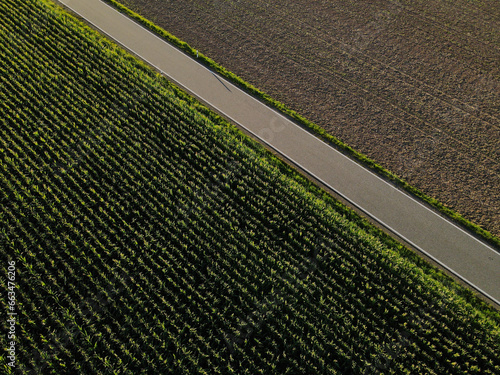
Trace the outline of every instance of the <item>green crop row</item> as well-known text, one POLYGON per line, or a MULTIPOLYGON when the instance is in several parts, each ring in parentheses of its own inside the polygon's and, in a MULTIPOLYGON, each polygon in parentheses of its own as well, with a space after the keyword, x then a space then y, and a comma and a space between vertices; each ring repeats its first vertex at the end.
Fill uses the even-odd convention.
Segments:
MULTIPOLYGON (((463 289, 411 256, 337 202, 309 184, 238 131, 158 75, 46 0, 5 0, 0 7, 0 259, 17 261, 17 294, 17 370, 26 373, 174 373, 235 374, 278 373, 494 373, 499 371, 499 314, 470 297, 463 299, 463 289)), ((14 373, 4 353, 0 354, 0 363, 6 373, 14 373)), ((6 335, 1 335, 0 344, 7 348, 6 335)), ((5 291, 7 278, 1 277, 0 284, 5 291)), ((7 309, 6 301, 1 299, 0 308, 7 309)))

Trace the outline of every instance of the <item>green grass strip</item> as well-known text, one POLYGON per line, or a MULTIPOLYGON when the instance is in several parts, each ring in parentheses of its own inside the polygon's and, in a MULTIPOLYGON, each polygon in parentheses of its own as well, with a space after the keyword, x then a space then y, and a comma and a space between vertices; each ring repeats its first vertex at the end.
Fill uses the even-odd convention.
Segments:
POLYGON ((327 132, 321 127, 307 119, 253 86, 198 51, 185 42, 115 0, 103 0, 139 23, 174 45, 201 63, 217 72, 248 93, 259 99, 271 107, 276 109, 299 124, 305 127, 325 141, 359 162, 364 166, 372 170, 382 177, 422 200, 459 225, 475 234, 496 248, 500 250, 500 238, 492 234, 480 226, 463 217, 462 215, 446 206, 436 199, 427 195, 390 171, 327 132))
MULTIPOLYGON (((174 84, 162 75, 158 75, 158 79, 173 90, 177 96, 218 125, 228 130, 234 138, 255 151, 266 161, 276 168, 287 177, 298 183, 319 198, 323 200, 343 214, 346 218, 370 235, 377 238, 389 248, 395 250, 403 257, 414 263, 434 279, 440 282, 445 287, 453 290, 469 304, 500 324, 500 312, 479 298, 474 292, 458 283, 451 277, 427 261, 381 229, 375 226, 367 219, 359 215, 355 210, 348 207, 333 197, 325 190, 304 176, 295 168, 284 162, 261 144, 246 136, 235 126, 174 84)), ((418 190, 380 166, 370 159, 357 152, 334 137, 326 133, 324 129, 302 117, 295 112, 261 92, 235 75, 200 53, 198 59, 208 66, 213 68, 226 77, 239 84, 250 93, 255 93, 286 114, 293 114, 293 118, 308 124, 344 150, 349 150, 353 156, 362 161, 366 160, 367 166, 374 170, 386 173, 418 192, 418 190)), ((187 44, 151 22, 114 0, 103 0, 110 3, 131 17, 139 21, 153 31, 194 57, 196 56, 196 51, 187 44)), ((127 62, 148 75, 152 74, 150 66, 141 60, 130 58, 127 53, 122 54, 119 48, 114 50, 122 55, 127 62)), ((500 246, 500 240, 441 204, 436 200, 419 193, 435 204, 438 204, 464 221, 488 234, 491 238, 489 242, 500 246)))

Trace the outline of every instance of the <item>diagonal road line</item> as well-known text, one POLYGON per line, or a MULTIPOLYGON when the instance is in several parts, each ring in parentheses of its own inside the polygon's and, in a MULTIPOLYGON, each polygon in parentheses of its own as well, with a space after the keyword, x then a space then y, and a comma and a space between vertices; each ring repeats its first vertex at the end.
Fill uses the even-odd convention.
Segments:
POLYGON ((500 306, 500 253, 433 211, 412 197, 401 191, 339 152, 282 115, 259 101, 136 23, 100 0, 58 0, 63 4, 109 37, 153 66, 178 85, 253 135, 266 145, 315 178, 366 214, 500 306))

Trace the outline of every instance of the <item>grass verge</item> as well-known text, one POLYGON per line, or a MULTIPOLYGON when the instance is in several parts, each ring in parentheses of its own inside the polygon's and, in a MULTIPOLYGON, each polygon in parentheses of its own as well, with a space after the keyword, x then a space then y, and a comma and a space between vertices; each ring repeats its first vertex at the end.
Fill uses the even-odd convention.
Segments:
MULTIPOLYGON (((173 90, 177 96, 218 125, 228 129, 232 136, 255 151, 288 178, 296 182, 306 190, 333 207, 371 236, 376 237, 390 249, 394 249, 397 253, 416 265, 434 279, 455 292, 468 304, 480 310, 487 316, 494 320, 500 325, 500 312, 484 301, 469 289, 461 285, 441 270, 427 261, 414 251, 404 245, 381 229, 375 226, 366 218, 361 216, 353 209, 340 202, 324 189, 306 177, 296 169, 283 161, 262 145, 242 133, 237 127, 190 95, 160 74, 159 79, 167 86, 173 90)), ((303 118, 283 105, 269 97, 224 68, 219 66, 209 58, 199 54, 208 67, 217 67, 219 73, 225 72, 243 85, 276 103, 284 109, 294 113, 299 118, 315 127, 326 136, 333 139, 340 146, 345 147, 352 152, 352 155, 357 155, 368 160, 374 166, 396 178, 398 177, 379 166, 373 161, 360 154, 334 137, 326 133, 325 130, 303 118)), ((196 51, 180 40, 122 5, 112 0, 104 0, 113 3, 122 10, 126 10, 140 19, 154 31, 158 33, 164 33, 165 38, 170 38, 178 46, 185 46, 187 52, 196 57, 196 51)), ((148 75, 150 68, 146 63, 139 60, 132 59, 128 61, 148 75)), ((500 244, 499 240, 491 235, 500 244)))
POLYGON ((278 110, 285 115, 312 132, 325 141, 379 175, 423 201, 457 224, 471 232, 499 250, 500 246, 500 239, 485 229, 467 219, 457 212, 446 206, 436 199, 427 195, 392 172, 384 168, 373 160, 355 150, 345 143, 328 133, 322 128, 253 86, 187 44, 167 31, 115 0, 103 0, 131 18, 137 21, 148 29, 161 37, 211 69, 215 71, 269 106, 278 110))

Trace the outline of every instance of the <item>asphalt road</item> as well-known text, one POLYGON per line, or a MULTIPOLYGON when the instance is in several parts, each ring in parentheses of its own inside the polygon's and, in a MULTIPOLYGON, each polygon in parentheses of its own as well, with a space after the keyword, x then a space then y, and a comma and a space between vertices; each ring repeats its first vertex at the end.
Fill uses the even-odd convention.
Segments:
POLYGON ((104 3, 99 0, 58 0, 63 4, 108 36, 156 68, 177 84, 259 139, 268 146, 333 190, 338 194, 453 274, 478 290, 500 305, 500 253, 434 212, 405 193, 399 190, 276 112, 221 77, 217 76, 205 67, 104 3))

